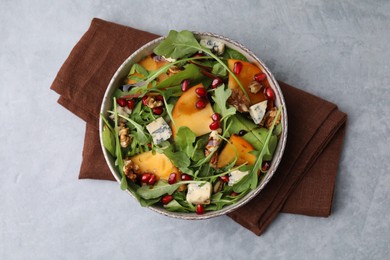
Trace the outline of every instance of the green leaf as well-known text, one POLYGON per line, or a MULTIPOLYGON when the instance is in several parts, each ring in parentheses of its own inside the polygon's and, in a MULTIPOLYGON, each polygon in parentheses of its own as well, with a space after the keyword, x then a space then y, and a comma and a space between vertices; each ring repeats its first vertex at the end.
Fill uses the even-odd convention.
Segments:
POLYGON ((212 74, 217 75, 223 77, 225 77, 227 75, 227 71, 226 68, 219 63, 215 63, 213 67, 212 68, 212 74))
POLYGON ((121 183, 120 181, 120 186, 121 190, 127 190, 128 188, 128 184, 127 179, 125 174, 122 174, 121 183))
POLYGON ((103 144, 106 150, 113 156, 115 156, 115 138, 114 133, 110 130, 109 126, 105 125, 104 124, 102 134, 102 138, 103 144))
POLYGON ((137 63, 136 64, 132 64, 134 65, 132 66, 128 75, 128 78, 130 78, 132 74, 136 73, 136 72, 144 76, 144 77, 148 77, 149 73, 143 66, 137 63))
POLYGON ((185 172, 189 174, 193 171, 187 168, 189 167, 191 163, 190 159, 184 151, 182 151, 174 152, 174 148, 172 144, 171 145, 165 148, 162 148, 162 152, 171 160, 171 162, 183 172, 185 172))
POLYGON ((188 79, 193 83, 195 82, 199 82, 204 76, 200 71, 200 67, 197 66, 193 64, 188 64, 184 66, 184 70, 170 77, 169 77, 163 81, 157 86, 160 88, 166 88, 168 87, 180 85, 180 84, 183 80, 188 79))
POLYGON ((194 147, 194 145, 193 145, 196 139, 196 137, 195 133, 192 132, 191 129, 185 126, 183 126, 179 128, 176 134, 175 139, 176 144, 180 147, 180 149, 186 153, 189 158, 193 155, 194 147))
POLYGON ((174 30, 171 30, 166 38, 153 50, 155 54, 170 58, 177 59, 189 56, 202 48, 194 36, 192 32, 185 30, 178 32, 174 30))
POLYGON ((224 59, 233 59, 240 60, 248 62, 247 58, 244 55, 237 51, 229 47, 225 47, 225 50, 223 56, 224 59))
POLYGON ((187 209, 178 202, 176 200, 172 200, 172 201, 165 205, 164 206, 165 209, 169 211, 176 212, 189 212, 189 210, 187 209))
POLYGON ((126 120, 132 124, 135 128, 136 130, 135 135, 136 133, 136 140, 139 144, 143 145, 148 143, 149 142, 149 138, 148 137, 145 133, 145 131, 142 125, 141 125, 129 118, 122 115, 118 115, 122 118, 126 120))
POLYGON ((151 187, 147 185, 140 187, 137 191, 138 195, 144 199, 154 199, 160 197, 165 194, 169 194, 170 195, 178 189, 181 185, 191 183, 200 183, 197 181, 186 181, 178 182, 174 184, 169 184, 165 181, 160 180, 160 181, 156 182, 158 183, 152 187, 151 187))
POLYGON ((215 89, 213 97, 212 97, 215 103, 214 106, 214 110, 222 115, 223 120, 226 120, 231 116, 236 114, 236 108, 232 107, 227 108, 227 101, 230 96, 232 92, 232 90, 228 88, 225 91, 225 87, 226 86, 222 85, 215 89))

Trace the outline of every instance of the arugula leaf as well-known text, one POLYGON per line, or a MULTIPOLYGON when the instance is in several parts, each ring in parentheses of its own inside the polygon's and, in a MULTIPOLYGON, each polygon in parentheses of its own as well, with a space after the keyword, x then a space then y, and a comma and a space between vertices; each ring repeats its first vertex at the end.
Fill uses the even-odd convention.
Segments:
POLYGON ((224 129, 225 131, 227 119, 232 116, 236 114, 236 110, 235 108, 231 106, 232 107, 227 108, 227 101, 230 96, 232 92, 232 90, 228 88, 225 91, 225 87, 226 86, 222 85, 215 89, 214 94, 212 97, 215 103, 214 106, 214 110, 222 115, 222 121, 224 121, 224 129))
POLYGON ((225 49, 223 56, 224 59, 233 59, 245 61, 247 62, 248 61, 246 57, 244 55, 237 51, 231 48, 226 46, 225 49))
POLYGON ((178 32, 174 30, 171 30, 166 38, 153 50, 155 54, 176 59, 182 58, 188 56, 197 52, 201 47, 200 45, 194 36, 192 32, 185 30, 178 32))
POLYGON ((165 181, 159 180, 156 185, 155 184, 152 188, 147 185, 140 187, 137 191, 138 195, 142 197, 144 199, 154 199, 160 197, 165 194, 169 194, 170 195, 178 189, 181 185, 191 183, 201 183, 198 181, 184 181, 178 182, 174 184, 169 184, 165 181))
POLYGON ((122 115, 118 115, 122 118, 126 120, 132 124, 135 127, 136 131, 136 139, 139 144, 143 145, 148 143, 149 142, 149 138, 148 137, 145 133, 143 127, 139 124, 131 119, 122 115))
POLYGON ((212 68, 212 72, 211 72, 212 74, 224 77, 228 74, 227 73, 226 68, 219 63, 215 63, 212 68))
POLYGON ((199 67, 193 64, 188 64, 184 66, 184 70, 162 81, 158 86, 160 88, 165 88, 173 86, 180 85, 181 82, 186 79, 189 79, 192 83, 196 81, 200 81, 204 76, 200 71, 199 67))
POLYGON ((192 172, 193 171, 188 168, 189 167, 191 163, 190 159, 184 151, 180 151, 174 152, 174 148, 172 144, 170 144, 170 145, 164 148, 162 148, 162 153, 164 153, 172 162, 175 166, 179 168, 182 172, 187 172, 185 173, 191 174, 192 172))
POLYGON ((165 209, 169 211, 177 212, 181 212, 185 213, 190 211, 187 209, 178 202, 176 200, 172 200, 172 201, 165 205, 164 206, 165 209))
POLYGON ((193 153, 194 149, 194 147, 193 145, 196 139, 196 137, 195 133, 192 132, 191 129, 185 126, 183 126, 179 128, 176 134, 175 139, 176 144, 180 147, 180 149, 186 153, 188 157, 191 157, 193 153))
POLYGON ((112 156, 115 156, 115 148, 116 150, 115 143, 115 138, 114 131, 107 121, 102 114, 101 116, 105 124, 103 127, 102 136, 103 145, 112 156))
POLYGON ((124 161, 123 160, 122 156, 122 152, 120 143, 119 138, 118 119, 117 104, 115 96, 113 99, 114 109, 114 115, 115 129, 114 127, 115 133, 115 151, 116 157, 117 157, 115 162, 121 175, 121 184, 120 186, 122 190, 128 188, 126 177, 126 176, 123 172, 124 161))
POLYGON ((143 66, 137 63, 135 64, 133 64, 127 77, 130 78, 133 74, 137 72, 138 73, 145 77, 148 77, 149 73, 143 66))

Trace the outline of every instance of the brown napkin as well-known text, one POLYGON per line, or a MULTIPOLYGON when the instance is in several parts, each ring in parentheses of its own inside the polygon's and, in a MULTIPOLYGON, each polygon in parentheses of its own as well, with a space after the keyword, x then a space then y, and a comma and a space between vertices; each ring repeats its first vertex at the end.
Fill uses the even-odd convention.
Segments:
MULTIPOLYGON (((346 115, 338 110, 336 105, 279 81, 286 102, 289 126, 286 150, 279 168, 264 190, 253 200, 228 215, 237 222, 255 233, 259 236, 276 216, 280 212, 284 212, 326 217, 330 215, 332 203, 333 193, 345 129, 346 115)), ((79 178, 86 178, 108 180, 114 180, 106 164, 100 148, 98 126, 99 111, 103 95, 112 76, 123 61, 133 52, 144 44, 159 36, 146 32, 94 18, 88 30, 74 48, 58 73, 51 87, 55 91, 60 94, 59 103, 87 122, 82 164, 79 178)))

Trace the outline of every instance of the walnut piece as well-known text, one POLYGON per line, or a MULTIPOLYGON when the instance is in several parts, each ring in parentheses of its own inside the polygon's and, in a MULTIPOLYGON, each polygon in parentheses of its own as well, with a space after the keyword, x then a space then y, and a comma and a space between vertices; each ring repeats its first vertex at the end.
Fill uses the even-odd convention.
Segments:
POLYGON ((150 108, 154 108, 163 106, 163 101, 159 101, 157 100, 153 97, 149 96, 146 101, 146 105, 150 108))
POLYGON ((175 66, 173 66, 169 68, 168 71, 168 75, 171 76, 178 73, 182 71, 180 68, 181 67, 175 66))
MULTIPOLYGON (((277 114, 278 109, 276 108, 278 107, 273 107, 273 108, 266 112, 266 113, 263 119, 260 123, 261 126, 264 126, 269 129, 272 125, 273 121, 277 114)), ((281 119, 281 115, 279 114, 278 118, 276 120, 275 125, 279 124, 281 119)))
POLYGON ((256 81, 252 81, 249 86, 248 86, 251 93, 255 94, 259 92, 263 86, 258 82, 256 81))
POLYGON ((239 89, 234 89, 233 88, 232 93, 228 100, 228 103, 232 105, 240 112, 247 112, 249 111, 250 101, 248 97, 239 89))
POLYGON ((138 165, 134 164, 130 159, 125 159, 124 162, 123 171, 126 176, 133 182, 135 182, 137 179, 137 174, 139 169, 138 165))
POLYGON ((131 142, 131 137, 129 135, 129 128, 126 128, 122 122, 120 122, 119 130, 118 134, 119 134, 120 143, 121 147, 126 148, 131 142))

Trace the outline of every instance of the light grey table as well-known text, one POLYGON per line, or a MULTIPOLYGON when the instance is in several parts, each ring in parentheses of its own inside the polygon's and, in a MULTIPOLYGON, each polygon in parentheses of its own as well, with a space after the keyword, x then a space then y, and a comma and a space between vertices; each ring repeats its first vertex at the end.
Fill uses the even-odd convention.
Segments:
POLYGON ((118 1, 114 3, 102 1, 17 1, 1 0, 0 5, 0 139, 0 259, 338 259, 389 259, 390 251, 390 141, 390 1, 353 0, 341 1, 169 1, 118 1), (261 237, 257 237, 227 217, 221 217, 199 222, 177 220, 168 218, 141 207, 113 182, 77 179, 81 160, 85 123, 56 103, 58 96, 48 88, 72 48, 88 27, 93 16, 165 35, 169 29, 207 31, 225 35, 246 45, 262 58, 279 79, 338 104, 340 109, 349 115, 348 128, 336 186, 333 213, 329 218, 316 218, 297 215, 281 214, 261 237))

